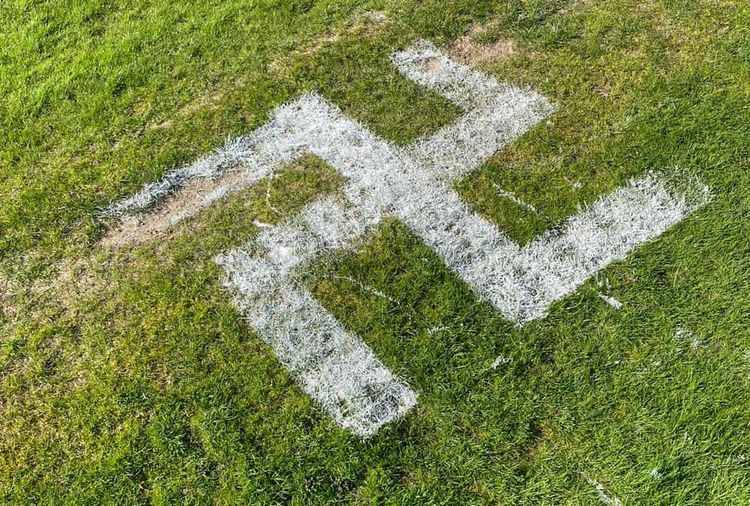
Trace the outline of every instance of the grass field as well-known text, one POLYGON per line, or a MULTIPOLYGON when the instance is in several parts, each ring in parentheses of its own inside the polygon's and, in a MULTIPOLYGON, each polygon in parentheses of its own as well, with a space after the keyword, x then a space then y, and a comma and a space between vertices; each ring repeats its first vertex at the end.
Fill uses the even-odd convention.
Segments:
POLYGON ((218 2, 7 0, 0 5, 0 502, 12 504, 278 504, 750 504, 750 6, 731 0, 538 0, 482 1, 229 0, 218 2), (279 224, 317 196, 339 191, 343 179, 318 159, 306 158, 152 241, 114 249, 101 243, 111 224, 99 217, 101 209, 236 136, 262 126, 275 106, 313 89, 381 136, 401 144, 446 125, 460 114, 456 106, 403 78, 391 66, 388 54, 422 37, 503 81, 535 88, 558 104, 554 114, 456 186, 465 200, 522 244, 640 173, 674 166, 697 173, 713 190, 713 202, 554 305, 546 318, 518 328, 476 297, 403 223, 388 220, 358 252, 341 253, 314 265, 307 283, 319 301, 421 395, 416 410, 363 441, 342 429, 316 407, 232 307, 213 257, 259 233, 254 221, 279 224), (512 192, 538 212, 503 197, 497 188, 512 192), (612 296, 624 305, 617 311, 599 297, 612 296))

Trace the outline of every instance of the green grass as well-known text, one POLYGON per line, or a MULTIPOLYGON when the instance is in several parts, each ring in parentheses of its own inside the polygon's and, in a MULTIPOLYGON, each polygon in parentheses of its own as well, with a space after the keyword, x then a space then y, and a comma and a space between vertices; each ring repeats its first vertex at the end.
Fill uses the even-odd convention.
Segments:
POLYGON ((0 8, 0 502, 23 504, 202 503, 588 504, 600 501, 593 480, 627 504, 748 504, 750 495, 750 8, 729 0, 491 1, 354 1, 86 2, 8 0, 0 8), (97 244, 107 229, 97 211, 168 171, 265 122, 274 106, 314 89, 379 134, 402 144, 457 117, 459 110, 399 76, 387 60, 390 52, 423 37, 447 48, 474 24, 487 25, 486 43, 502 37, 516 41, 516 54, 482 67, 505 81, 532 86, 556 102, 559 111, 457 186, 464 199, 522 243, 644 170, 678 166, 697 172, 716 194, 713 203, 553 306, 548 317, 518 329, 480 301, 403 224, 387 221, 357 253, 341 253, 313 266, 308 282, 318 300, 421 394, 417 410, 365 442, 340 429, 314 405, 234 310, 220 282, 213 255, 243 243, 258 232, 252 221, 280 222, 321 194, 336 192, 343 182, 333 170, 309 158, 182 225, 162 240, 109 252, 97 244), (536 216, 498 196, 496 186, 512 191, 541 211, 536 216), (674 338, 678 327, 694 332, 698 347, 674 338), (605 291, 625 304, 618 312, 598 299, 605 291), (376 296, 347 277, 387 294, 393 301, 376 296), (513 359, 492 370, 497 356, 513 359), (367 15, 375 10, 385 15, 379 23, 367 15))

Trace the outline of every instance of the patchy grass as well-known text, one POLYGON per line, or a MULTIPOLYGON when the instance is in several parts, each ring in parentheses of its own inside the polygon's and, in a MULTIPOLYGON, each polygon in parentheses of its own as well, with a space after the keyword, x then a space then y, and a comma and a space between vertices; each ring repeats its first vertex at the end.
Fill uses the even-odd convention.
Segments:
POLYGON ((747 504, 750 500, 750 295, 750 9, 739 2, 717 0, 509 1, 381 1, 131 2, 42 2, 11 0, 0 7, 0 418, 0 500, 10 503, 439 503, 586 503, 747 504), (321 414, 235 312, 220 284, 213 255, 246 241, 259 231, 254 222, 276 224, 322 193, 336 192, 342 183, 332 170, 309 158, 151 241, 110 249, 99 243, 108 231, 97 211, 160 175, 265 122, 269 110, 307 90, 316 90, 379 134, 402 144, 440 127, 458 115, 457 109, 399 76, 387 60, 390 52, 423 36, 446 48, 478 44, 476 54, 503 53, 476 63, 506 81, 535 87, 559 105, 555 114, 457 186, 465 200, 523 243, 630 178, 651 168, 679 166, 699 173, 715 192, 713 203, 553 306, 548 318, 517 329, 474 295, 400 223, 388 220, 360 251, 339 254, 313 266, 308 282, 319 300, 421 394, 417 410, 368 441, 359 441, 321 414), (499 187, 534 207, 535 212, 499 195, 499 187), (598 296, 612 296, 624 304, 618 312, 598 296))

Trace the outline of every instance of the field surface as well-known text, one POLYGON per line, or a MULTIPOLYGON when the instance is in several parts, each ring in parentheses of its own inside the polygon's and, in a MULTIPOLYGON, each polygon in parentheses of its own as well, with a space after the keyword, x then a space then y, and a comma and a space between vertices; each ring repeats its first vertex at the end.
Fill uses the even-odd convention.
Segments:
POLYGON ((750 504, 750 6, 732 0, 535 0, 483 1, 227 0, 223 2, 4 0, 0 6, 0 503, 16 504, 750 504), (305 283, 318 301, 420 395, 417 407, 367 440, 341 428, 309 398, 233 306, 214 258, 293 216, 319 196, 339 194, 345 179, 318 158, 306 157, 169 230, 117 242, 101 210, 160 177, 263 125, 274 108, 313 90, 381 137, 402 145, 434 132, 463 114, 454 104, 402 77, 388 56, 420 39, 427 39, 456 60, 512 84, 537 90, 556 104, 555 112, 454 186, 466 203, 522 245, 648 170, 696 174, 712 191, 711 202, 551 306, 546 317, 518 327, 477 296, 408 227, 393 218, 385 221, 356 250, 342 251, 311 265, 305 283))

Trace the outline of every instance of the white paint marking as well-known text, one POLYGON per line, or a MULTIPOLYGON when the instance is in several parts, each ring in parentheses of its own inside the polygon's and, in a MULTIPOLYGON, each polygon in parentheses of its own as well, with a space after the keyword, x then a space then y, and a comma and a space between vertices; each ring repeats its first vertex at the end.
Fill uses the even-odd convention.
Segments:
POLYGON ((371 287, 351 277, 347 276, 332 276, 336 279, 340 279, 349 281, 358 286, 362 290, 387 300, 390 302, 395 303, 395 299, 392 298, 381 291, 371 287))
POLYGON ((697 350, 700 346, 700 342, 698 336, 693 332, 689 330, 682 327, 678 326, 675 331, 675 339, 679 342, 684 342, 689 341, 690 345, 693 350, 697 350))
POLYGON ((524 201, 518 197, 515 193, 505 190, 497 184, 492 184, 496 189, 498 194, 503 197, 517 205, 524 208, 529 211, 538 214, 538 210, 532 205, 524 201))
POLYGON ((612 496, 611 498, 607 493, 605 487, 600 483, 595 480, 586 477, 586 479, 596 490, 598 494, 600 501, 605 504, 612 506, 621 506, 622 502, 619 498, 612 496))
POLYGON ((395 65, 405 76, 445 96, 467 111, 459 120, 403 149, 378 137, 316 94, 308 94, 276 109, 266 125, 192 165, 176 171, 108 209, 108 216, 123 216, 148 207, 179 189, 194 178, 219 179, 233 171, 242 175, 237 183, 219 185, 196 204, 171 217, 174 224, 221 198, 275 173, 279 168, 308 152, 319 157, 348 179, 343 191, 345 202, 325 197, 305 207, 297 216, 277 226, 263 229, 256 239, 216 258, 225 271, 224 283, 233 294, 235 305, 310 395, 343 426, 362 436, 369 436, 416 405, 416 394, 402 380, 392 374, 363 342, 350 333, 307 292, 298 280, 298 271, 321 254, 354 245, 386 216, 396 216, 415 232, 481 297, 519 325, 543 315, 551 303, 572 291, 594 273, 665 231, 706 199, 692 201, 672 191, 654 173, 635 180, 570 218, 564 226, 520 247, 462 201, 450 186, 455 180, 480 166, 484 161, 552 112, 552 104, 536 92, 501 84, 489 76, 452 62, 428 43, 423 42, 391 56, 395 65))
MULTIPOLYGON (((160 182, 147 184, 139 192, 108 207, 102 214, 106 217, 120 218, 149 208, 166 197, 177 192, 188 182, 195 179, 215 179, 224 174, 234 171, 242 171, 246 177, 242 183, 225 187, 220 187, 204 197, 203 204, 195 208, 193 214, 208 204, 240 189, 253 184, 268 174, 273 170, 274 165, 247 158, 243 148, 243 141, 255 136, 261 137, 267 127, 262 128, 248 136, 233 140, 227 141, 224 147, 186 167, 167 173, 160 182)), ((178 215, 173 218, 174 225, 189 215, 181 217, 178 215)))
POLYGON ((295 269, 321 252, 339 247, 374 224, 366 214, 346 210, 343 205, 329 198, 311 204, 296 218, 259 234, 257 241, 217 257, 217 261, 225 270, 225 284, 234 294, 235 303, 261 337, 273 347, 278 358, 298 378, 303 389, 343 426, 364 437, 374 434, 380 426, 400 416, 416 404, 416 395, 405 383, 391 373, 362 341, 345 330, 295 279, 295 269))
POLYGON ((491 366, 492 369, 497 369, 499 366, 504 365, 509 363, 513 360, 512 359, 508 357, 496 357, 491 366))
POLYGON ((453 181, 475 170, 490 157, 553 112, 555 106, 543 96, 529 89, 522 89, 498 82, 490 76, 454 62, 426 41, 421 41, 406 50, 397 52, 392 57, 394 64, 406 77, 440 94, 466 111, 464 115, 432 135, 421 139, 406 148, 407 153, 434 176, 449 181, 453 181))
POLYGON ((601 294, 598 296, 614 309, 619 310, 623 307, 622 303, 613 297, 601 294))
POLYGON ((426 333, 428 336, 432 336, 438 333, 443 332, 448 330, 449 328, 448 326, 440 325, 427 329, 426 333))
POLYGON ((278 215, 282 215, 281 211, 279 211, 276 207, 271 204, 271 191, 273 176, 267 177, 267 188, 265 194, 265 200, 267 208, 274 212, 274 213, 278 215))
POLYGON ((267 223, 261 222, 257 220, 253 220, 253 225, 259 228, 273 228, 273 225, 267 223))

